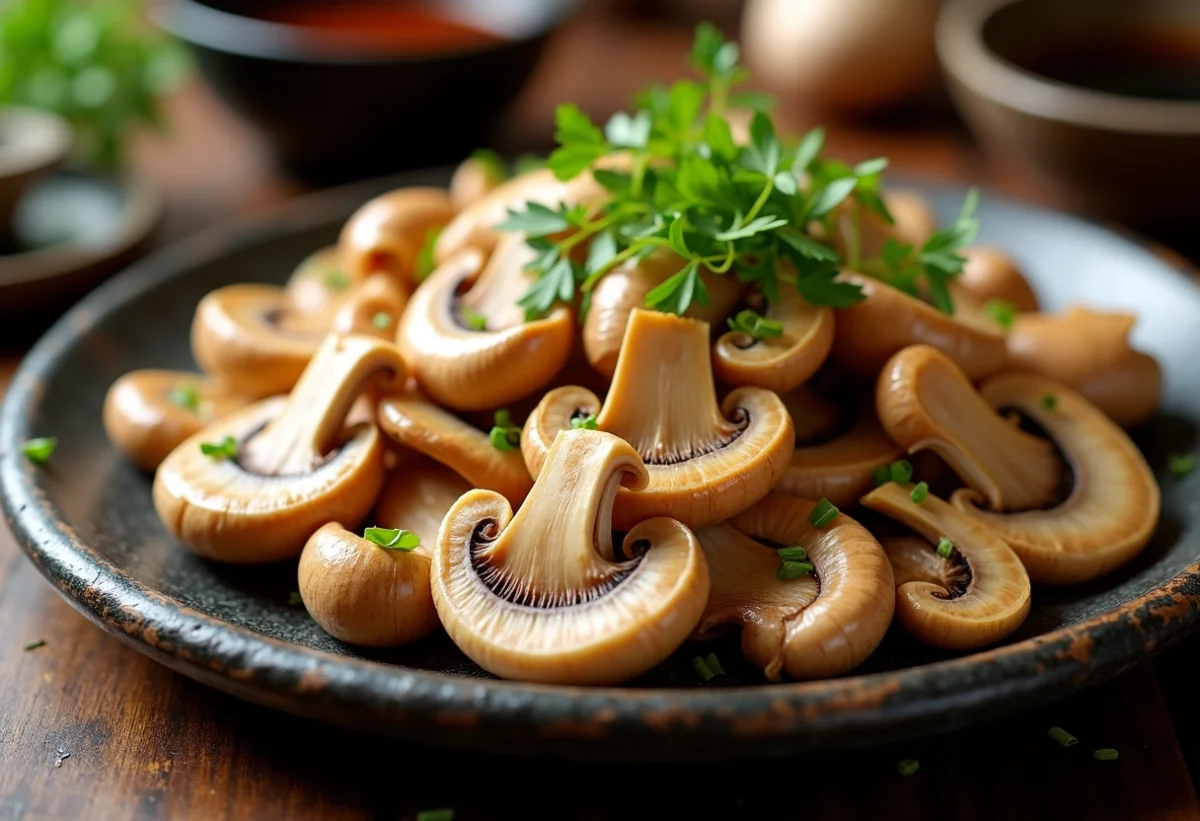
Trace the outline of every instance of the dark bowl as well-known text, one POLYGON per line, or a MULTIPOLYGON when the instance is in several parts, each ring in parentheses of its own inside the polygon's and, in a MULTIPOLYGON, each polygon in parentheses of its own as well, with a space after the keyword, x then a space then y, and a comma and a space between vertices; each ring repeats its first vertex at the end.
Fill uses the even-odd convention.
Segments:
POLYGON ((1139 68, 1116 48, 1103 52, 1107 92, 1052 78, 1030 69, 1037 57, 1058 56, 1092 42, 1123 44, 1152 41, 1159 52, 1184 47, 1187 54, 1200 55, 1200 3, 1191 0, 952 0, 944 6, 938 23, 937 48, 954 99, 962 115, 985 148, 1023 167, 1054 188, 1072 207, 1155 231, 1164 223, 1193 223, 1200 211, 1193 192, 1200 184, 1200 99, 1135 97, 1119 86, 1135 81, 1139 68))
POLYGON ((273 7, 267 0, 167 0, 153 12, 157 24, 189 45, 202 75, 231 108, 265 135, 286 171, 315 184, 329 184, 436 163, 455 161, 488 140, 489 133, 531 73, 550 34, 575 11, 580 0, 447 0, 412 4, 433 6, 439 15, 497 36, 495 42, 480 48, 406 55, 393 48, 341 44, 319 29, 255 18, 273 7))

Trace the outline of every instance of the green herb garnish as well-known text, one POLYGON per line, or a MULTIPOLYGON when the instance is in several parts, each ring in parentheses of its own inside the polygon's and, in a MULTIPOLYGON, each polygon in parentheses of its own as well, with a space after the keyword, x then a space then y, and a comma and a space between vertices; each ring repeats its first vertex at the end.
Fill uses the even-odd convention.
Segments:
POLYGON ((475 331, 485 331, 487 328, 487 320, 485 316, 474 312, 468 309, 464 309, 462 313, 464 325, 469 329, 475 331))
POLYGON ((816 528, 823 528, 830 524, 837 516, 839 512, 838 508, 831 503, 827 498, 822 498, 812 510, 809 515, 808 519, 811 525, 816 528))
POLYGON ((201 453, 216 460, 233 459, 238 455, 238 447, 237 442, 233 436, 227 436, 218 443, 212 443, 204 442, 200 444, 201 453))
POLYGON ((372 318, 372 325, 379 330, 386 330, 391 327, 393 320, 392 315, 385 311, 378 311, 372 318))
POLYGON ((383 548, 406 552, 413 550, 421 544, 420 537, 416 534, 406 530, 375 527, 368 527, 364 530, 363 539, 383 548))
POLYGON ((912 464, 906 460, 899 460, 889 465, 889 479, 897 484, 908 484, 913 477, 914 469, 912 464))
POLYGON ((1042 397, 1041 402, 1042 406, 1047 410, 1053 411, 1057 406, 1057 397, 1052 394, 1047 394, 1042 397))
POLYGON ((509 451, 517 449, 520 445, 521 427, 512 424, 511 413, 506 409, 500 409, 494 412, 494 425, 489 434, 489 441, 494 448, 500 451, 509 451))
POLYGON ((488 178, 494 183, 504 182, 510 174, 507 165, 497 152, 488 148, 478 148, 470 154, 470 158, 482 166, 488 178))
POLYGON ((890 466, 886 465, 882 465, 875 468, 872 475, 876 487, 879 487, 891 481, 891 475, 890 466))
POLYGON ((807 560, 808 556, 805 548, 801 546, 790 546, 777 551, 780 558, 785 561, 790 561, 799 562, 807 560))
POLYGON ((455 814, 453 809, 444 809, 423 810, 417 813, 416 821, 453 821, 455 814))
POLYGON ((39 437, 22 442, 21 449, 23 455, 31 462, 38 465, 45 465, 49 460, 57 448, 58 442, 57 437, 39 437))
POLYGON ((42 647, 46 646, 46 641, 39 639, 24 645, 23 651, 28 652, 36 650, 42 647))
POLYGON ((789 581, 807 575, 811 575, 815 569, 813 563, 809 561, 795 561, 783 560, 775 575, 778 581, 789 581))
POLYGON ((726 674, 714 652, 704 657, 696 656, 693 660, 693 668, 697 674, 703 681, 707 682, 718 675, 726 674))
POLYGON ((442 230, 441 226, 428 229, 426 233, 421 247, 414 262, 414 280, 419 283, 429 276, 435 268, 434 250, 442 230))
POLYGON ((339 269, 335 269, 326 273, 324 280, 326 287, 330 290, 337 292, 344 292, 350 285, 350 281, 344 272, 339 269))
POLYGON ((200 401, 200 397, 198 387, 193 383, 189 382, 178 385, 169 392, 168 401, 173 405, 193 413, 199 409, 200 401))
POLYGON ((545 315, 556 302, 570 303, 579 292, 587 296, 606 273, 627 260, 639 259, 658 248, 669 248, 682 259, 681 267, 646 295, 646 307, 680 315, 693 304, 708 305, 708 294, 701 274, 733 274, 772 302, 779 299, 781 286, 794 287, 810 304, 844 309, 864 299, 859 286, 838 279, 839 269, 848 266, 915 292, 923 283, 939 308, 953 310, 945 284, 966 265, 957 251, 973 240, 979 228, 973 216, 978 197, 972 191, 957 221, 934 234, 918 249, 893 244, 888 255, 861 261, 855 237, 844 260, 832 246, 838 209, 848 209, 856 220, 867 210, 892 223, 879 191, 887 160, 878 158, 853 166, 821 156, 825 134, 818 128, 795 142, 780 139, 766 110, 769 99, 731 93, 750 76, 740 64, 740 48, 708 22, 697 27, 690 62, 701 78, 643 90, 635 97, 633 113, 618 112, 601 128, 574 104, 560 105, 556 112, 556 148, 547 163, 561 181, 589 172, 612 196, 602 207, 526 204, 522 210, 510 210, 500 229, 524 232, 535 256, 527 267, 537 279, 518 301, 529 320, 545 315), (747 141, 737 143, 726 118, 731 108, 754 109, 747 141), (573 251, 586 243, 589 249, 585 263, 573 251))
POLYGON ((1048 731, 1048 736, 1062 746, 1067 747, 1073 746, 1078 743, 1078 739, 1067 731, 1057 726, 1052 726, 1048 731))
POLYGON ((903 776, 909 776, 914 774, 919 770, 920 766, 919 761, 911 759, 907 759, 897 762, 897 772, 903 776))
POLYGON ((944 559, 948 559, 952 556, 954 549, 954 545, 948 538, 941 537, 936 547, 937 553, 944 559))
POLYGON ((715 675, 724 675, 725 671, 720 663, 718 658, 715 653, 711 653, 704 657, 705 662, 710 671, 715 675))
POLYGON ((923 503, 929 496, 929 488, 927 483, 923 481, 916 484, 910 493, 910 500, 917 504, 923 503))
POLYGON ((1172 454, 1168 456, 1167 467, 1169 472, 1174 476, 1178 478, 1183 478, 1189 475, 1196 470, 1200 461, 1196 454, 1188 453, 1190 454, 1172 454))
POLYGON ((1119 756, 1118 750, 1111 748, 1101 748, 1103 749, 1098 749, 1093 752, 1093 758, 1096 760, 1117 760, 1119 756))
POLYGON ((303 598, 300 592, 296 591, 293 591, 289 593, 287 601, 288 606, 299 606, 303 605, 303 598))
POLYGON ((597 416, 593 414, 585 416, 576 416, 571 418, 570 425, 572 429, 597 430, 597 416))
POLYGON ((781 337, 784 328, 781 323, 766 318, 751 310, 747 309, 741 311, 734 317, 727 320, 728 327, 733 331, 744 333, 756 340, 781 337))
POLYGON ((1018 311, 1017 307, 1013 303, 1000 299, 990 299, 984 303, 984 310, 990 318, 1007 330, 1013 327, 1018 311))

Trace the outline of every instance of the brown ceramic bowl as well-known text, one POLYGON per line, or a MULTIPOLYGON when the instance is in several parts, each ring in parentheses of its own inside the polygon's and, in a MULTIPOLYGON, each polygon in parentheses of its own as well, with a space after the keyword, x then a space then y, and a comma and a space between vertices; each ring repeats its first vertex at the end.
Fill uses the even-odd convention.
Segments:
POLYGON ((1020 164, 1056 189, 1071 205, 1102 216, 1148 226, 1196 218, 1200 211, 1194 192, 1200 185, 1200 47, 1200 2, 1185 0, 948 0, 939 19, 936 42, 951 94, 966 122, 987 150, 1020 164))

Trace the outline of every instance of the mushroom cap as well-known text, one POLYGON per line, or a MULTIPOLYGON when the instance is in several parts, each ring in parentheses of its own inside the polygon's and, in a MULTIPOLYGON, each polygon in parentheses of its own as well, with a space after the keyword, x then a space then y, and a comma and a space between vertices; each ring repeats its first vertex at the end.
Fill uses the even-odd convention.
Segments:
POLYGON ((1000 327, 971 311, 962 310, 951 316, 900 290, 879 280, 845 271, 839 278, 860 286, 866 298, 850 307, 838 310, 836 333, 831 354, 831 359, 849 371, 873 379, 889 358, 905 346, 924 343, 945 353, 974 381, 996 372, 1003 366, 1006 357, 1005 336, 1000 327))
POLYGON ((407 303, 407 294, 391 275, 386 273, 376 273, 368 276, 343 303, 333 315, 330 331, 334 333, 367 335, 389 340, 393 339, 396 327, 407 303), (388 317, 386 324, 376 320, 381 315, 388 317))
POLYGON ((505 179, 489 164, 475 157, 469 157, 457 166, 452 176, 449 189, 452 203, 460 211, 468 207, 503 183, 505 179))
POLYGON ((708 570, 699 546, 691 531, 677 521, 658 517, 636 525, 623 540, 624 554, 638 559, 614 561, 608 519, 616 486, 624 481, 632 488, 644 485, 648 479, 637 453, 623 441, 598 431, 577 430, 560 433, 548 456, 546 469, 516 516, 502 495, 475 489, 459 499, 443 521, 433 562, 433 598, 445 628, 458 647, 483 668, 503 678, 562 684, 615 684, 631 679, 659 663, 685 640, 699 618, 709 591, 708 570))
POLYGON ((103 411, 103 425, 109 440, 142 470, 152 473, 167 455, 183 441, 213 420, 223 417, 247 404, 249 399, 228 393, 219 383, 196 374, 165 370, 145 369, 130 372, 117 379, 106 394, 103 411), (196 409, 188 409, 171 402, 172 391, 186 386, 192 387, 198 400, 196 409))
POLYGON ((345 287, 336 287, 330 282, 340 282, 338 275, 343 274, 337 246, 331 246, 312 253, 302 261, 289 278, 284 288, 286 299, 291 309, 303 314, 319 314, 334 310, 344 297, 345 287))
POLYGON ((944 354, 929 346, 913 345, 895 354, 878 377, 875 406, 887 435, 911 453, 929 449, 943 459, 970 486, 984 495, 993 510, 1020 510, 1051 505, 1060 495, 1065 480, 1063 466, 1053 443, 1022 431, 1016 424, 1000 417, 968 380, 965 374, 944 354))
POLYGON ((896 615, 902 626, 921 642, 946 649, 963 650, 984 647, 1011 634, 1023 623, 1030 609, 1031 591, 1029 576, 1015 553, 993 530, 962 513, 943 500, 929 494, 921 504, 911 501, 912 486, 889 483, 862 497, 862 504, 903 524, 921 535, 898 535, 880 539, 894 571, 896 590, 896 615), (946 560, 934 549, 943 537, 952 543, 955 553, 946 560))
POLYGON ((1149 465, 1127 435, 1098 409, 1073 390, 1038 374, 1000 374, 981 384, 980 393, 993 409, 1013 409, 1033 421, 1054 441, 1073 470, 1075 482, 1069 497, 1057 507, 1004 514, 978 508, 979 497, 968 488, 955 492, 950 501, 966 514, 992 528, 1017 553, 1035 584, 1077 584, 1095 579, 1126 563, 1144 548, 1156 529, 1161 507, 1160 491, 1149 465), (1043 406, 1045 396, 1056 397, 1053 410, 1043 406))
POLYGON ((907 189, 890 189, 882 192, 881 196, 894 221, 891 225, 870 210, 859 207, 852 198, 846 200, 835 210, 836 218, 835 246, 843 257, 849 257, 852 238, 857 231, 859 239, 859 258, 867 259, 879 256, 888 238, 919 247, 938 229, 937 217, 927 199, 919 192, 907 189))
POLYGON ((449 468, 414 450, 401 449, 396 466, 387 477, 373 514, 374 526, 392 529, 405 529, 420 536, 422 545, 417 550, 430 551, 446 513, 462 495, 473 489, 471 484, 449 468))
MULTIPOLYGON (((588 361, 597 372, 611 379, 614 372, 631 312, 646 305, 646 296, 657 286, 684 267, 685 261, 670 249, 659 248, 643 259, 632 259, 612 269, 596 285, 592 292, 591 303, 583 322, 582 341, 588 361)), ((743 289, 735 276, 701 272, 701 278, 708 295, 708 306, 702 306, 694 301, 684 315, 716 325, 723 323, 734 309, 743 289)))
POLYGON ((423 546, 409 552, 387 549, 359 537, 333 521, 315 532, 303 548, 298 565, 298 588, 306 609, 323 630, 341 641, 360 646, 391 647, 410 643, 435 631, 440 625, 433 603, 430 585, 430 556, 423 546))
MULTIPOLYGON (((485 280, 484 257, 478 250, 467 250, 440 266, 414 293, 399 325, 397 341, 422 391, 442 406, 464 411, 494 409, 526 396, 548 383, 566 362, 573 336, 572 314, 565 306, 555 306, 545 318, 523 323, 514 307, 505 326, 488 329, 470 330, 456 316, 457 293, 464 282, 480 274, 473 288, 490 288, 496 279, 485 280)), ((507 281, 514 275, 523 279, 527 275, 517 267, 515 271, 498 265, 488 265, 496 278, 506 277, 496 290, 513 302, 519 294, 507 281)))
POLYGON ((835 437, 844 427, 845 410, 840 402, 817 389, 813 382, 807 382, 788 392, 781 394, 781 398, 793 422, 797 447, 822 443, 835 437))
POLYGON ((447 224, 458 213, 446 189, 431 187, 409 187, 394 190, 371 199, 357 210, 344 225, 338 240, 339 255, 344 272, 351 282, 359 283, 378 270, 387 273, 407 292, 415 286, 414 272, 416 261, 429 231, 447 224))
POLYGON ((713 367, 715 375, 724 383, 735 386, 752 385, 783 393, 793 390, 813 376, 828 356, 834 340, 834 312, 832 308, 813 306, 791 289, 784 288, 780 300, 768 304, 765 317, 781 323, 783 331, 780 336, 758 340, 740 331, 728 331, 719 337, 713 348, 713 367))
POLYGON ((492 446, 486 433, 417 395, 407 394, 387 397, 380 401, 377 412, 379 424, 385 433, 399 443, 423 454, 454 471, 473 487, 487 489, 500 493, 513 505, 520 505, 533 485, 533 479, 519 450, 501 451, 492 446))
POLYGON ((775 393, 759 388, 739 388, 728 394, 718 408, 713 384, 706 323, 644 309, 633 309, 614 380, 603 406, 593 392, 575 385, 547 392, 522 430, 522 450, 529 472, 536 477, 558 432, 570 428, 572 416, 597 415, 597 429, 615 434, 631 444, 645 462, 650 478, 648 488, 637 493, 618 491, 613 522, 621 530, 655 516, 668 516, 695 528, 722 521, 760 500, 776 484, 794 448, 794 436, 788 411, 775 393))
POLYGON ((376 426, 359 425, 346 431, 347 437, 332 453, 326 462, 308 474, 268 476, 248 472, 234 459, 217 460, 202 453, 200 443, 219 442, 231 435, 242 450, 243 444, 283 412, 288 398, 274 397, 254 404, 213 423, 182 442, 159 466, 153 485, 153 501, 159 517, 174 536, 199 555, 227 563, 264 563, 297 556, 316 529, 331 521, 357 524, 370 509, 383 483, 383 443, 376 426))
POLYGON ((795 679, 827 678, 850 671, 871 654, 882 640, 894 615, 893 572, 878 542, 864 527, 843 513, 822 529, 814 528, 807 519, 817 503, 774 492, 728 522, 696 531, 709 566, 711 591, 696 633, 702 639, 727 623, 742 626, 742 653, 774 682, 785 672, 795 679), (781 559, 763 541, 782 546, 803 545, 814 568, 814 575, 780 582, 776 575, 781 559))
POLYGON ((960 286, 971 293, 981 303, 995 299, 1003 300, 1013 305, 1021 312, 1038 311, 1039 304, 1035 293, 1012 258, 999 249, 985 246, 976 246, 959 252, 967 260, 961 275, 955 280, 960 286))
POLYGON ((1033 313, 1018 315, 1008 336, 1009 363, 1006 370, 1035 372, 1073 388, 1122 427, 1132 427, 1146 420, 1159 408, 1163 389, 1162 369, 1155 359, 1131 347, 1128 337, 1137 319, 1132 314, 1098 312, 1072 305, 1063 315, 1052 315, 1033 313))

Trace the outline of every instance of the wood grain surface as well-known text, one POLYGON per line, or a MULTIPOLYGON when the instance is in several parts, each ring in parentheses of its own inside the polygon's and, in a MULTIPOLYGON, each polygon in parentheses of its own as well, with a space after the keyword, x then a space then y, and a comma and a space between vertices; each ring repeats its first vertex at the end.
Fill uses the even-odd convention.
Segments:
MULTIPOLYGON (((0 524, 0 821, 56 819, 413 819, 421 809, 453 807, 456 819, 886 818, 893 819, 1200 819, 1192 772, 1200 761, 1200 709, 1194 696, 1198 642, 1189 640, 1157 661, 1073 698, 987 726, 921 742, 824 757, 732 766, 602 767, 475 757, 346 733, 244 704, 167 670, 90 625, 43 582, 0 524), (1078 745, 1064 749, 1046 736, 1055 724, 1078 736, 1078 745), (899 759, 918 759, 921 769, 908 777, 896 773, 899 759), (1118 749, 1117 761, 1096 761, 1091 753, 1102 746, 1118 749)), ((162 184, 171 204, 166 241, 221 216, 260 208, 300 189, 274 175, 262 144, 195 84, 171 102, 172 135, 138 146, 137 169, 162 184)), ((629 92, 649 79, 677 77, 688 32, 584 20, 554 44, 537 77, 514 109, 500 147, 545 145, 555 100, 576 99, 599 117, 623 104, 629 92)), ((976 179, 1006 192, 1047 201, 1034 184, 979 157, 940 99, 899 122, 831 126, 831 150, 852 160, 885 153, 898 173, 945 179, 976 179)), ((0 349, 0 393, 10 380, 22 348, 0 349)), ((792 129, 818 122, 818 113, 789 109, 783 114, 792 129)))

